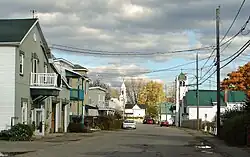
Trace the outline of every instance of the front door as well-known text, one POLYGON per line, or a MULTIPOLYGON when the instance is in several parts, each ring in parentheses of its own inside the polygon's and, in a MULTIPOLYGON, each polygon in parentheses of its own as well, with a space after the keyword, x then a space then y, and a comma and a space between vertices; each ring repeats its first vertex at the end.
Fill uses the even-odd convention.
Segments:
POLYGON ((22 102, 21 108, 22 118, 22 124, 27 124, 28 114, 27 109, 28 111, 28 106, 27 102, 22 102))
POLYGON ((62 127, 62 132, 66 131, 65 130, 65 105, 62 106, 61 117, 61 127, 62 125, 61 129, 62 127))
POLYGON ((55 131, 55 118, 56 108, 56 104, 52 104, 52 108, 51 119, 51 132, 54 133, 55 131))

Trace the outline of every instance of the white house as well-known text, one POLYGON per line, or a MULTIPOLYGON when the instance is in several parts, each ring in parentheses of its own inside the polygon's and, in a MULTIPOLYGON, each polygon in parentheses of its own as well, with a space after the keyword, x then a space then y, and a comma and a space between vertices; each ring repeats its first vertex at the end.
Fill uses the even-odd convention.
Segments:
POLYGON ((128 119, 128 117, 130 118, 134 118, 143 119, 145 117, 146 111, 146 105, 140 104, 126 104, 125 107, 125 114, 128 119))

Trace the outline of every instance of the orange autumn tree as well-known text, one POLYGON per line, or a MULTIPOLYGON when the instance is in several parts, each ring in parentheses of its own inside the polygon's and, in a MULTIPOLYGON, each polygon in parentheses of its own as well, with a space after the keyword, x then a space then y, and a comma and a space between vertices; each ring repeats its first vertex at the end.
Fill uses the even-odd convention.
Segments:
POLYGON ((249 62, 243 66, 239 67, 237 70, 232 72, 227 75, 228 77, 223 80, 221 84, 222 89, 227 89, 234 90, 245 91, 249 99, 250 97, 250 62, 249 62))

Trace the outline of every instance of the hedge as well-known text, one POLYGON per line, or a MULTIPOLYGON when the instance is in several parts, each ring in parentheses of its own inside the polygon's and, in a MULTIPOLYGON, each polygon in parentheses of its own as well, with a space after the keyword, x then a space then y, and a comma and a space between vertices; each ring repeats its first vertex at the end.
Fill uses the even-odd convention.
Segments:
POLYGON ((89 128, 100 128, 102 130, 112 130, 121 129, 122 125, 122 120, 116 119, 116 117, 112 116, 103 116, 93 117, 89 116, 84 118, 84 127, 81 122, 80 124, 79 121, 72 121, 68 126, 68 132, 88 132, 89 130, 89 128))
POLYGON ((1 131, 0 134, 0 140, 17 141, 30 141, 33 135, 34 130, 34 126, 30 125, 21 124, 17 124, 13 126, 12 125, 11 129, 1 131))
POLYGON ((224 120, 223 125, 221 128, 220 138, 224 140, 227 144, 235 146, 242 146, 247 144, 247 128, 249 125, 250 119, 250 115, 249 113, 245 113, 239 112, 239 114, 235 114, 235 112, 234 111, 234 116, 230 118, 224 120))

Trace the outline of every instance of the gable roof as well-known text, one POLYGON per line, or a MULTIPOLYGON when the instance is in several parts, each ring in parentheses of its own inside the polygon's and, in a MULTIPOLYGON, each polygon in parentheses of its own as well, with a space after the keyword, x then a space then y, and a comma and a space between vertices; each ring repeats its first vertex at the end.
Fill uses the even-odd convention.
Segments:
POLYGON ((146 109, 146 105, 144 104, 125 104, 125 109, 131 109, 136 105, 141 109, 146 109))
POLYGON ((33 18, 31 19, 0 19, 0 44, 3 43, 19 43, 24 39, 26 35, 33 26, 37 23, 38 19, 33 19, 33 18))
POLYGON ((54 58, 54 60, 53 58, 54 62, 62 62, 66 64, 67 64, 73 68, 74 66, 74 64, 67 60, 63 58, 54 58))
POLYGON ((106 92, 106 89, 105 89, 101 87, 98 86, 94 87, 89 87, 89 90, 94 90, 95 89, 100 90, 106 92))
POLYGON ((141 109, 146 109, 146 105, 144 104, 137 104, 140 108, 141 109))
POLYGON ((134 106, 134 104, 125 104, 125 109, 132 109, 134 106))
MULTIPOLYGON (((199 90, 199 102, 200 106, 213 106, 213 102, 217 103, 217 91, 215 90, 199 90)), ((227 94, 227 102, 245 102, 246 98, 246 96, 244 92, 240 91, 228 91, 227 94)), ((185 107, 186 106, 197 106, 196 95, 196 90, 189 90, 184 98, 185 107)), ((221 105, 226 105, 225 100, 225 92, 223 91, 221 91, 220 94, 221 105)))

